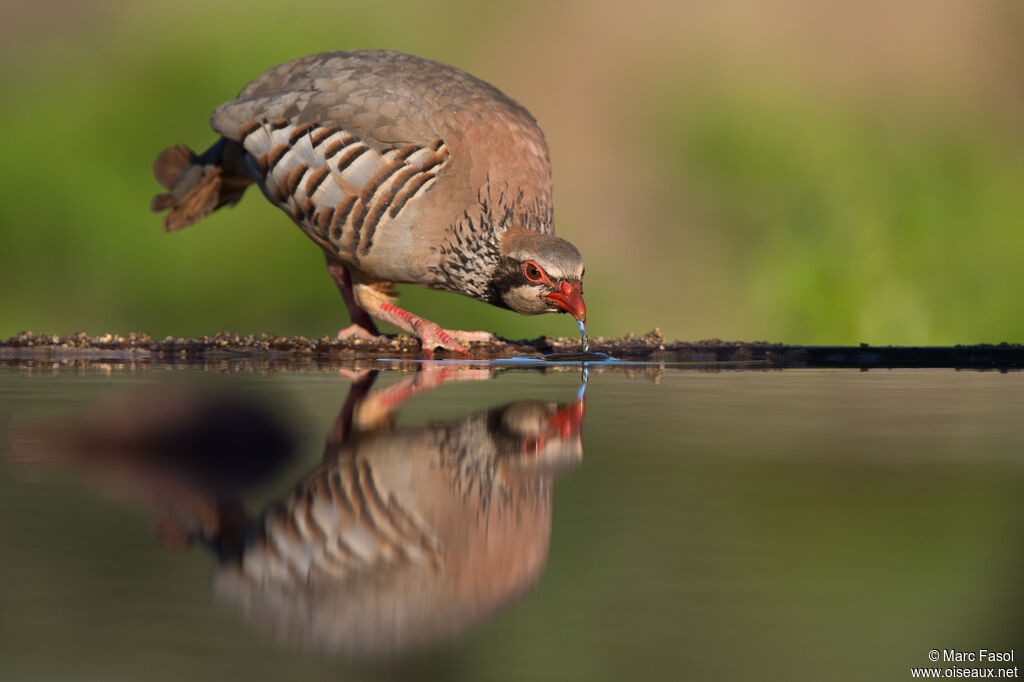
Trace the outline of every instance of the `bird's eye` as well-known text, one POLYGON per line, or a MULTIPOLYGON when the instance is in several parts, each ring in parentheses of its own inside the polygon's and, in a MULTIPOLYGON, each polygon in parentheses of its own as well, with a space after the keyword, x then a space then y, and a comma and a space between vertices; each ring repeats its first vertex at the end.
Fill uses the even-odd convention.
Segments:
POLYGON ((528 280, 532 282, 541 282, 544 278, 544 273, 537 264, 531 261, 527 261, 523 266, 523 273, 528 280))

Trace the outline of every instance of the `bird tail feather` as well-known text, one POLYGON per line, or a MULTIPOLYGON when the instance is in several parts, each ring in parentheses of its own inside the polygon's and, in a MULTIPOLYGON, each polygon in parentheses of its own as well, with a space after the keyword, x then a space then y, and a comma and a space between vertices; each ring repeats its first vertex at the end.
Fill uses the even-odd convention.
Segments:
POLYGON ((167 210, 162 227, 165 232, 178 230, 193 224, 223 205, 236 203, 253 180, 244 173, 242 158, 244 153, 239 144, 224 137, 198 157, 187 145, 177 145, 163 150, 154 161, 153 172, 156 179, 168 192, 155 196, 151 202, 151 210, 157 213, 167 210))

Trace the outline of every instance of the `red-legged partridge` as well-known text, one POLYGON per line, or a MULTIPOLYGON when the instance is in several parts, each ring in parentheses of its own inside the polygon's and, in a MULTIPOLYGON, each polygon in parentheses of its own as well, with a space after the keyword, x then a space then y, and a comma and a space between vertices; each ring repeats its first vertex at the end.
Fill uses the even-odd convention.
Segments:
POLYGON ((343 294, 353 324, 338 335, 374 337, 378 334, 372 315, 418 336, 426 352, 436 347, 465 352, 459 342, 493 338, 486 332, 453 332, 395 306, 394 283, 411 283, 461 294, 524 314, 567 312, 583 323, 587 315, 582 295, 583 260, 576 247, 554 235, 549 155, 542 131, 526 109, 490 85, 454 67, 390 51, 360 50, 309 55, 275 67, 248 84, 235 99, 216 108, 210 124, 222 137, 200 156, 181 145, 164 150, 154 164, 154 175, 169 192, 153 199, 154 211, 170 209, 163 223, 166 231, 187 227, 222 205, 237 202, 248 185, 255 181, 269 200, 286 212, 325 253, 328 269, 343 294))

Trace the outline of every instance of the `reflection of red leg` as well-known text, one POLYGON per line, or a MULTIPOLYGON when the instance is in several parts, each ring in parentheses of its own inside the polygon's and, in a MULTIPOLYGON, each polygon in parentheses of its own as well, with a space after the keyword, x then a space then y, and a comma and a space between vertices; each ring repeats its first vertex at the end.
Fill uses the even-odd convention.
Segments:
POLYGON ((378 374, 376 370, 370 371, 366 370, 356 373, 343 368, 338 372, 352 381, 346 400, 326 440, 324 455, 325 462, 335 452, 352 438, 354 432, 353 425, 354 412, 357 407, 366 397, 378 374))
POLYGON ((345 302, 352 324, 338 333, 339 338, 344 339, 354 336, 358 336, 362 338, 370 339, 377 338, 380 334, 369 313, 357 303, 353 290, 351 275, 345 266, 329 257, 327 257, 327 269, 341 292, 345 302))
POLYGON ((444 383, 471 381, 484 381, 491 378, 492 373, 489 369, 473 368, 463 365, 455 364, 423 363, 414 375, 407 377, 396 383, 370 392, 364 405, 376 402, 370 411, 377 411, 381 408, 390 411, 416 394, 434 389, 444 383))

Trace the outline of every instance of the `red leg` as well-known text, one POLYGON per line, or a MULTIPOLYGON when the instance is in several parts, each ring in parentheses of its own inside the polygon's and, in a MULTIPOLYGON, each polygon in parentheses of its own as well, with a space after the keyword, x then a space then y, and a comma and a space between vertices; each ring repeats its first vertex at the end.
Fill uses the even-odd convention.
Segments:
POLYGON ((487 331, 468 332, 442 329, 436 324, 406 311, 391 303, 386 296, 367 285, 354 281, 347 267, 328 255, 327 268, 343 296, 353 324, 337 334, 342 339, 357 336, 368 339, 376 339, 380 334, 371 317, 390 323, 414 335, 421 341, 422 349, 429 356, 438 347, 465 355, 469 355, 459 342, 492 341, 495 337, 487 331))
POLYGON ((353 290, 352 278, 347 268, 328 256, 327 261, 327 268, 343 296, 352 324, 339 332, 339 338, 343 339, 355 336, 370 339, 378 337, 380 333, 368 312, 357 303, 353 290))
POLYGON ((443 329, 437 324, 409 312, 389 302, 382 302, 373 313, 375 317, 393 324, 417 336, 421 342, 422 349, 426 354, 431 355, 433 349, 438 347, 465 355, 470 354, 460 345, 460 341, 472 342, 494 340, 494 336, 488 332, 482 331, 475 331, 471 332, 443 329))

